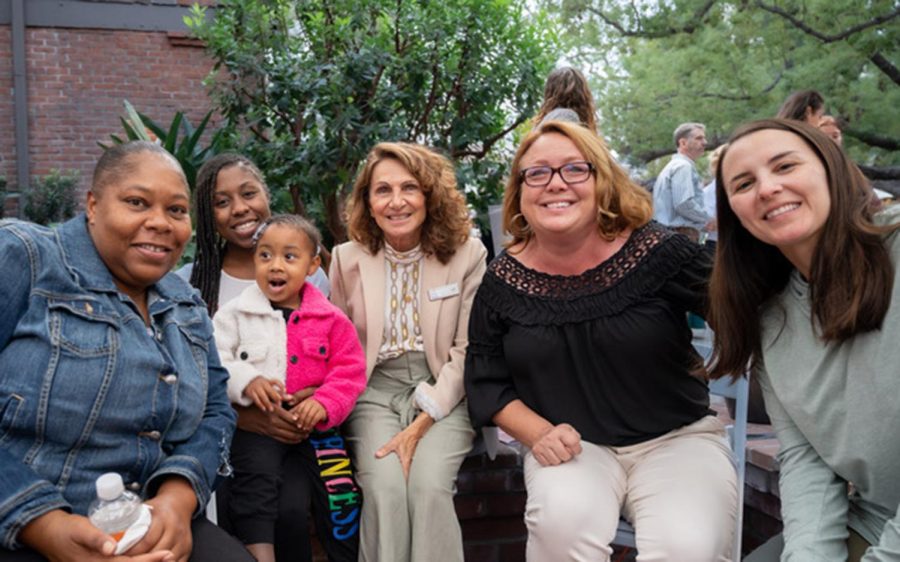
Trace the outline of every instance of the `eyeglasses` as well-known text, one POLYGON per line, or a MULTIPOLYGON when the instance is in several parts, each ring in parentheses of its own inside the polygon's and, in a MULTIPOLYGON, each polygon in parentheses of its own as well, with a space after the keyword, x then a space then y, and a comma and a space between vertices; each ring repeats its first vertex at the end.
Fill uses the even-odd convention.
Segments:
POLYGON ((523 169, 519 175, 519 179, 530 187, 539 188, 547 186, 552 180, 553 175, 558 173, 563 182, 567 185, 584 181, 589 178, 594 171, 594 167, 591 163, 583 161, 571 162, 559 167, 543 166, 535 166, 523 169))

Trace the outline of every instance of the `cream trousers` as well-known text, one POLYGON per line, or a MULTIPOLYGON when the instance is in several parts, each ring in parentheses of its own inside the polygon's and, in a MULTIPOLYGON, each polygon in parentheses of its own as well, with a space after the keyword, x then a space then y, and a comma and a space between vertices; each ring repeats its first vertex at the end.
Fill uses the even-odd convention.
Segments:
POLYGON ((582 442, 583 452, 574 459, 558 466, 542 467, 529 452, 525 457, 525 477, 528 496, 525 517, 528 530, 527 559, 532 562, 559 561, 608 561, 612 551, 609 544, 614 538, 620 515, 634 525, 639 562, 722 562, 730 560, 736 505, 736 473, 721 421, 709 416, 657 438, 633 446, 609 447, 582 442))

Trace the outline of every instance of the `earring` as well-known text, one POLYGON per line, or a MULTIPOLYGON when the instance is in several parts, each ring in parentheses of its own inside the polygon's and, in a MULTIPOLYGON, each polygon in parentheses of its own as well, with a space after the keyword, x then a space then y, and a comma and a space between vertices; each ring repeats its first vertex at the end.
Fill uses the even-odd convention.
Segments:
POLYGON ((530 224, 527 221, 522 213, 517 213, 512 217, 511 222, 512 226, 516 227, 521 229, 523 233, 529 233, 531 230, 530 224), (521 218, 523 225, 520 227, 518 227, 517 222, 521 218))

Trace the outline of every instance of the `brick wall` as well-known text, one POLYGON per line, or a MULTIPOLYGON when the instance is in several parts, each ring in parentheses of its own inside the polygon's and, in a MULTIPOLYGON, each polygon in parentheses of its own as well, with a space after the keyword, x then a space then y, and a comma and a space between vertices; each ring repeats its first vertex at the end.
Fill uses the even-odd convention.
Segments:
POLYGON ((0 26, 0 131, 4 132, 0 137, 0 176, 5 177, 8 182, 15 183, 15 158, 13 82, 13 71, 11 37, 11 31, 10 26, 0 26))
MULTIPOLYGON (((110 133, 123 134, 119 116, 124 114, 122 101, 126 98, 139 110, 162 125, 167 125, 176 111, 183 110, 195 125, 210 107, 202 81, 212 66, 201 48, 183 40, 183 34, 85 29, 45 28, 28 28, 26 32, 30 176, 45 175, 52 167, 80 171, 82 189, 86 189, 93 166, 102 151, 96 142, 109 140, 110 133)), ((0 127, 8 133, 0 138, 0 172, 15 184, 15 163, 13 125, 12 59, 9 26, 0 26, 0 93, 0 127)))
POLYGON ((517 560, 524 560, 526 531, 523 518, 526 498, 522 462, 518 454, 509 451, 501 453, 493 462, 484 453, 466 458, 458 475, 458 492, 455 498, 455 505, 464 540, 465 560, 472 562, 497 562, 517 560))

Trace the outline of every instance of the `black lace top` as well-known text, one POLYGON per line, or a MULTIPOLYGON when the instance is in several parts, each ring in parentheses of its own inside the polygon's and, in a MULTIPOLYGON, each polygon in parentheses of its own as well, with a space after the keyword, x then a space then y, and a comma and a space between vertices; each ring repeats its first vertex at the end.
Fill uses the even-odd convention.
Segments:
POLYGON ((471 420, 475 428, 492 424, 492 415, 517 398, 554 424, 571 423, 586 441, 601 445, 623 446, 643 442, 695 421, 710 413, 706 382, 691 374, 701 363, 691 344, 691 333, 686 320, 686 312, 704 313, 707 281, 711 266, 710 256, 702 247, 652 222, 634 232, 615 256, 578 276, 551 275, 532 270, 505 252, 491 263, 475 298, 471 313, 465 369, 465 384, 471 420))

